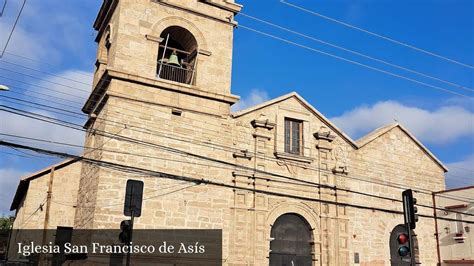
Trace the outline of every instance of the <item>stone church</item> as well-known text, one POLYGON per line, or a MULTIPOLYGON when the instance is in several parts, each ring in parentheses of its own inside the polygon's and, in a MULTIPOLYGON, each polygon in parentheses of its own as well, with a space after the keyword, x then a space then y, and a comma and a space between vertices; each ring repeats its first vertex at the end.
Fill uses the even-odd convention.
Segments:
MULTIPOLYGON (((390 265, 389 239, 392 229, 403 222, 401 192, 406 188, 413 188, 419 204, 432 206, 430 191, 444 190, 446 167, 402 125, 395 123, 378 129, 358 140, 353 140, 297 93, 293 92, 238 112, 231 112, 230 107, 240 99, 231 93, 233 32, 237 25, 235 18, 243 7, 232 0, 104 0, 94 25, 97 35, 98 50, 92 93, 82 109, 89 117, 83 128, 87 129, 83 157, 163 173, 159 175, 124 171, 78 159, 68 160, 21 179, 11 208, 17 212, 14 228, 44 228, 71 227, 75 229, 118 229, 121 221, 127 218, 122 214, 127 179, 144 181, 144 198, 141 216, 135 219, 135 228, 170 228, 223 229, 223 265, 339 265, 390 265), (169 176, 188 177, 202 182, 193 182, 169 176)), ((416 230, 421 264, 435 265, 437 261, 434 219, 421 217, 416 230)), ((433 209, 419 207, 419 214, 432 215, 433 209)))

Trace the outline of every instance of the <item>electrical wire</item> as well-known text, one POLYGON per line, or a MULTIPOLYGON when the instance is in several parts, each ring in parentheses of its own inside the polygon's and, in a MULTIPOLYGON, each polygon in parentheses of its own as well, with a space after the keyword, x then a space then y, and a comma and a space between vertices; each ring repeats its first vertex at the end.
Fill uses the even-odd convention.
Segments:
MULTIPOLYGON (((56 119, 42 115, 37 114, 25 111, 24 112, 40 116, 41 117, 43 117, 43 119, 39 119, 39 120, 55 124, 62 125, 61 123, 49 121, 52 120, 59 121, 59 122, 68 124, 67 127, 84 131, 84 129, 79 125, 56 119), (75 126, 76 126, 76 128, 72 127, 75 126)), ((431 195, 432 191, 428 190, 424 190, 428 192, 428 193, 422 191, 416 190, 414 191, 417 192, 424 193, 430 195, 431 195)), ((351 179, 355 179, 366 182, 375 183, 364 179, 360 179, 352 177, 351 178, 351 179)), ((325 170, 329 173, 332 174, 332 171, 325 170)), ((396 188, 403 189, 402 187, 398 187, 396 188)), ((27 117, 33 118, 35 117, 28 116, 27 117)), ((385 185, 390 186, 386 184, 381 184, 381 185, 385 185)), ((320 171, 322 170, 320 169, 315 169, 320 171)), ((106 136, 108 135, 103 135, 106 136)), ((144 143, 139 143, 142 144, 144 143)))
POLYGON ((8 0, 4 0, 4 3, 0 12, 0 17, 2 17, 4 13, 7 3, 8 0))
MULTIPOLYGON (((390 198, 388 197, 378 196, 367 193, 346 189, 342 188, 338 188, 335 186, 331 186, 313 182, 305 182, 303 183, 312 185, 318 188, 327 188, 346 192, 371 197, 375 197, 381 199, 401 202, 401 200, 390 198)), ((1 133, 0 135, 7 136, 12 136, 12 137, 28 139, 38 141, 51 143, 63 145, 75 146, 77 147, 78 145, 64 143, 39 139, 26 137, 17 136, 6 134, 1 133)), ((148 156, 141 154, 136 154, 124 152, 107 150, 103 149, 100 151, 107 152, 111 152, 121 154, 126 154, 133 155, 141 157, 147 157, 149 158, 160 159, 152 156, 148 156)), ((432 208, 434 207, 420 204, 416 204, 419 206, 428 208, 432 208)), ((194 164, 193 162, 189 162, 179 161, 185 163, 190 163, 194 164)), ((304 181, 297 179, 293 179, 297 181, 302 182, 304 181)), ((85 149, 89 147, 79 146, 85 149)), ((445 209, 439 209, 445 211, 445 209)), ((272 174, 274 173, 269 173, 272 174)), ((461 213, 464 214, 466 213, 461 213)))
MULTIPOLYGON (((139 114, 140 112, 135 110, 128 109, 126 110, 130 110, 136 113, 138 112, 139 114)), ((149 114, 141 112, 141 113, 148 115, 149 115, 149 114)), ((217 136, 221 137, 223 136, 219 135, 217 136)), ((115 111, 110 111, 113 112, 115 111)), ((125 107, 124 109, 126 109, 125 107)), ((120 112, 119 114, 121 114, 120 112)))
POLYGON ((290 44, 314 52, 328 56, 342 61, 363 67, 371 70, 408 81, 447 93, 471 99, 474 99, 473 97, 453 91, 437 86, 433 85, 420 81, 398 74, 375 67, 371 66, 349 59, 326 52, 315 48, 300 44, 284 38, 280 37, 258 30, 246 26, 239 23, 239 27, 270 38, 281 41, 285 43, 290 44))
MULTIPOLYGON (((4 47, 1 54, 0 55, 0 59, 2 58, 7 48, 18 22, 24 8, 26 3, 26 0, 23 0, 23 3, 20 10, 18 15, 15 21, 11 31, 4 47)), ((6 3, 5 4, 6 6, 6 3)), ((2 13, 3 15, 3 12, 2 13)))
MULTIPOLYGON (((197 141, 188 141, 181 139, 176 139, 176 134, 171 135, 165 134, 157 134, 157 132, 153 131, 148 128, 142 128, 140 129, 145 129, 147 131, 134 130, 134 128, 141 128, 132 125, 123 123, 119 123, 115 121, 110 121, 111 123, 118 124, 121 126, 128 126, 134 131, 144 133, 154 133, 153 135, 157 136, 161 136, 169 138, 180 141, 184 141, 196 144, 196 142, 197 141)), ((208 143, 204 143, 200 142, 202 143, 197 143, 199 145, 206 144, 203 146, 207 146, 211 145, 214 147, 219 147, 217 148, 226 147, 226 146, 208 143)), ((237 152, 241 150, 242 149, 231 148, 229 149, 225 149, 225 150, 233 152, 237 152)), ((384 167, 384 168, 389 167, 394 167, 384 164, 377 163, 384 167)), ((359 167, 355 166, 356 165, 349 164, 352 168, 360 169, 359 167)), ((258 154, 251 152, 248 153, 252 155, 258 156, 258 154)), ((96 118, 102 121, 109 121, 105 119, 104 119, 96 118)), ((123 115, 122 115, 117 119, 124 119, 123 115)), ((108 114, 108 116, 113 118, 114 116, 108 114)), ((412 171, 417 174, 419 173, 418 169, 416 172, 412 171)), ((373 158, 378 160, 380 159, 378 158, 373 158)), ((269 159, 267 158, 263 158, 267 160, 269 159)), ((367 169, 362 169, 360 170, 365 170, 367 169)), ((109 110, 109 112, 113 111, 109 110)), ((321 169, 317 169, 315 170, 319 170, 321 169)), ((215 136, 218 137, 218 135, 215 136)))
MULTIPOLYGON (((338 202, 313 198, 297 195, 293 195, 271 191, 262 190, 260 189, 250 188, 227 184, 216 181, 176 175, 142 168, 119 164, 85 157, 81 157, 65 153, 42 149, 34 147, 21 145, 4 141, 0 141, 0 145, 6 146, 10 146, 22 149, 26 149, 41 153, 45 153, 49 155, 54 155, 63 158, 74 158, 83 160, 94 164, 111 166, 135 171, 140 173, 147 172, 153 177, 186 181, 201 184, 211 185, 233 189, 237 189, 275 196, 284 197, 302 200, 317 202, 333 205, 356 208, 374 211, 377 211, 395 214, 403 214, 403 212, 395 210, 357 204, 338 202)), ((457 219, 453 219, 444 217, 440 217, 436 219, 451 221, 460 221, 474 225, 474 221, 469 221, 457 219)), ((434 219, 435 216, 419 214, 418 216, 422 218, 427 218, 434 219)))
POLYGON ((344 26, 376 37, 405 47, 440 59, 471 69, 474 69, 474 66, 454 60, 438 54, 415 46, 404 42, 400 41, 394 39, 362 28, 353 25, 321 14, 303 7, 288 2, 284 0, 280 0, 280 4, 281 3, 294 8, 330 21, 344 26))
POLYGON ((469 91, 474 92, 474 90, 465 86, 455 83, 448 81, 411 69, 377 58, 368 55, 363 53, 328 42, 303 33, 296 31, 290 29, 266 20, 261 19, 251 15, 241 12, 238 14, 248 18, 265 24, 279 29, 317 42, 355 55, 380 63, 402 70, 427 78, 444 83, 451 86, 469 91))

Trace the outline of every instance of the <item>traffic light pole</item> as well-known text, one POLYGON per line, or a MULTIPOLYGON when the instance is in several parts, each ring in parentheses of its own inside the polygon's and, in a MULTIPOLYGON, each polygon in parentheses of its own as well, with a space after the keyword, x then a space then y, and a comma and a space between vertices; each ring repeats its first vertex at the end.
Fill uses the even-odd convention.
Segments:
POLYGON ((416 264, 415 252, 414 247, 412 231, 410 228, 410 227, 409 223, 405 223, 405 227, 407 228, 407 232, 409 241, 410 259, 410 264, 411 266, 415 266, 416 264))
MULTIPOLYGON (((134 205, 133 198, 134 188, 132 185, 131 192, 131 196, 132 194, 131 201, 131 219, 130 232, 130 236, 129 240, 131 245, 133 237, 134 218, 134 205)), ((129 249, 127 254, 126 261, 126 266, 130 266, 130 262, 131 256, 130 250, 129 249)))
MULTIPOLYGON (((131 222, 130 231, 130 243, 132 243, 133 231, 134 220, 133 209, 132 210, 131 222)), ((127 254, 126 261, 126 266, 130 266, 130 262, 131 256, 130 249, 127 254)))
POLYGON ((404 218, 405 228, 406 226, 409 241, 410 263, 411 266, 415 266, 416 262, 413 238, 412 232, 412 228, 414 228, 412 218, 410 218, 410 214, 414 216, 414 213, 411 212, 417 212, 410 209, 413 208, 409 205, 413 203, 411 191, 412 190, 408 190, 403 192, 403 200, 404 218))

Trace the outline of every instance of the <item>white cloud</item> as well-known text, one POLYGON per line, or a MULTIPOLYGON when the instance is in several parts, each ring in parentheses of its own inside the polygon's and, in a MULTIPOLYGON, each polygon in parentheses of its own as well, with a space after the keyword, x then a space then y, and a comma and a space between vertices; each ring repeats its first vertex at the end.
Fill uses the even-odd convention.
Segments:
MULTIPOLYGON (((86 27, 81 20, 81 12, 85 12, 97 9, 98 4, 91 1, 83 1, 84 3, 73 5, 67 1, 43 0, 41 1, 29 1, 23 11, 8 46, 5 58, 10 61, 15 61, 24 64, 45 66, 45 63, 51 66, 62 64, 67 60, 73 58, 76 64, 86 63, 88 66, 92 66, 92 61, 94 55, 95 44, 92 39, 93 31, 88 24, 86 27), (41 60, 42 63, 22 59, 7 53, 11 53, 36 60, 41 60), (55 13, 50 11, 55 9, 55 13)), ((4 15, 0 21, 0 47, 3 48, 20 9, 21 1, 12 1, 7 4, 7 9, 4 15)))
POLYGON ((21 177, 27 174, 27 172, 6 168, 8 169, 0 169, 0 215, 8 214, 11 202, 16 191, 17 186, 21 177))
MULTIPOLYGON (((15 57, 12 57, 9 53, 15 54, 30 58, 34 60, 40 60, 48 57, 52 58, 52 57, 56 58, 57 54, 53 50, 49 51, 43 48, 47 47, 47 41, 42 38, 24 30, 22 26, 17 26, 13 34, 10 42, 7 47, 5 57, 12 61, 17 61, 23 63, 25 61, 19 61, 19 59, 15 57)), ((0 21, 0 28, 6 29, 0 37, 0 46, 3 51, 6 44, 7 39, 11 29, 12 25, 7 24, 0 21)))
POLYGON ((240 101, 233 105, 231 109, 233 112, 242 110, 255 105, 259 104, 268 100, 269 100, 269 97, 267 92, 263 90, 257 89, 252 89, 248 95, 240 100, 240 101))
POLYGON ((330 119, 351 136, 358 137, 378 127, 397 121, 407 127, 415 136, 423 141, 435 144, 445 144, 453 142, 461 138, 474 136, 474 113, 462 107, 453 105, 444 106, 432 111, 414 107, 407 106, 395 101, 383 101, 370 106, 360 106, 337 117, 330 119))
MULTIPOLYGON (((10 113, 3 112, 2 117, 2 128, 1 133, 40 139, 51 141, 67 143, 78 145, 84 145, 84 133, 81 131, 49 123, 10 113)), ((47 143, 21 139, 12 137, 2 137, 2 139, 13 142, 36 147, 78 154, 80 153, 81 149, 73 147, 63 146, 47 143)), ((35 110, 33 112, 50 117, 57 118, 58 116, 48 112, 35 110)))
POLYGON ((468 186, 474 186, 474 153, 469 156, 461 161, 446 164, 449 170, 446 176, 446 185, 448 189, 451 188, 461 187, 468 186))
MULTIPOLYGON (((91 86, 71 81, 74 80, 86 83, 91 82, 90 73, 76 70, 69 70, 58 74, 56 77, 50 77, 36 84, 40 87, 31 86, 28 90, 42 93, 51 97, 50 102, 38 101, 40 103, 81 113, 81 105, 86 99, 91 86), (77 107, 64 107, 56 103, 66 103, 77 107), (63 100, 80 102, 81 104, 72 104, 63 100)), ((84 145, 84 132, 66 127, 10 113, 4 112, 2 114, 1 133, 23 136, 47 140, 51 141, 68 143, 78 145, 84 145)), ((82 126, 84 119, 67 116, 43 110, 31 109, 20 106, 21 109, 40 114, 46 116, 72 122, 82 126)), ((78 154, 82 151, 80 148, 61 146, 45 143, 28 141, 32 146, 78 154)), ((14 141, 21 140, 9 137, 9 140, 14 141)), ((17 88, 12 88, 13 92, 17 88)), ((31 100, 29 98, 24 99, 31 100)))
MULTIPOLYGON (((58 97, 70 101, 79 102, 83 104, 89 95, 92 88, 92 74, 88 72, 77 70, 67 70, 60 73, 55 77, 55 76, 50 77, 44 81, 37 82, 36 87, 32 88, 34 90, 54 97, 58 97)), ((55 101, 60 101, 59 99, 55 99, 55 101)), ((81 111, 79 110, 73 110, 76 111, 81 111)))

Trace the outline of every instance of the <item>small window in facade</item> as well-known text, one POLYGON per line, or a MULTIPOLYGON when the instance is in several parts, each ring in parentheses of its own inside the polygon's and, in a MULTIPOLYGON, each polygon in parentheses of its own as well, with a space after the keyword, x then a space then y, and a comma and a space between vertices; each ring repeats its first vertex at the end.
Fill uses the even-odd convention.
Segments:
POLYGON ((302 121, 286 118, 285 121, 285 153, 298 154, 298 155, 302 154, 303 138, 303 123, 302 121))

